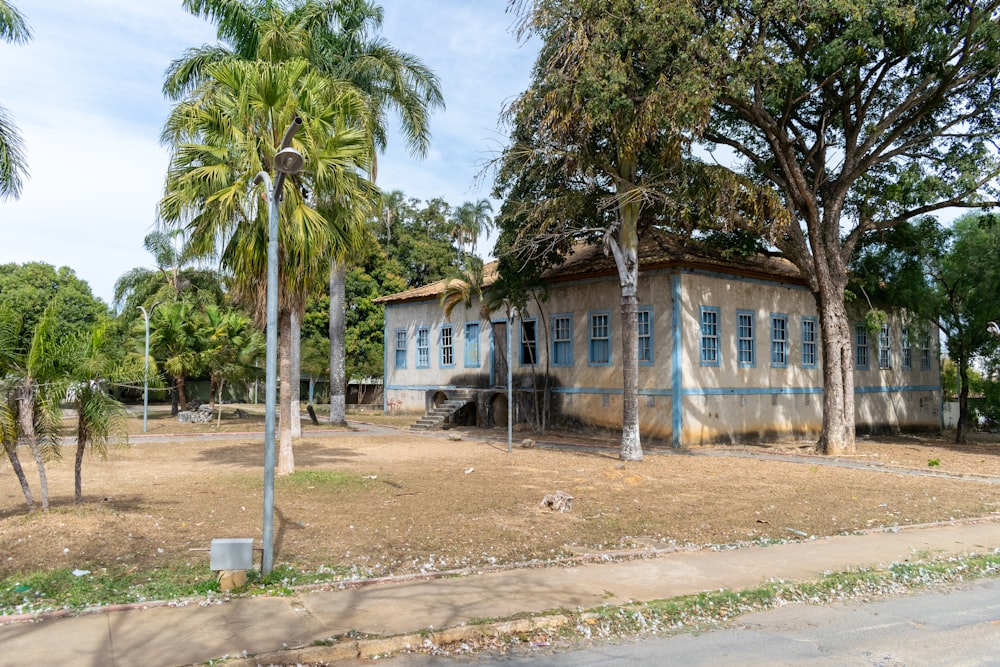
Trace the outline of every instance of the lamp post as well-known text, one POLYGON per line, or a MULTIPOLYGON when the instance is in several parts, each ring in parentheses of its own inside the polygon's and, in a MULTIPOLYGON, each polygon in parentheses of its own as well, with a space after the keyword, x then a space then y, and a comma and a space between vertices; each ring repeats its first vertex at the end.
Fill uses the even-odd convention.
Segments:
POLYGON ((513 400, 512 366, 514 357, 512 346, 512 329, 514 322, 518 315, 517 308, 509 308, 508 313, 507 340, 507 401, 508 403, 507 436, 508 454, 512 451, 513 400))
POLYGON ((254 185, 264 183, 268 207, 268 249, 267 253, 266 330, 265 409, 265 456, 262 545, 262 575, 270 574, 273 566, 273 538, 276 398, 277 386, 278 273, 278 228, 279 208, 285 175, 298 173, 302 169, 304 162, 302 155, 291 146, 292 138, 302 123, 302 118, 295 117, 287 130, 274 160, 276 176, 273 183, 268 172, 261 170, 255 178, 254 185))
POLYGON ((142 313, 145 325, 145 352, 144 387, 143 432, 147 433, 148 409, 148 391, 149 369, 149 355, 150 337, 149 322, 152 311, 160 302, 156 302, 150 308, 148 312, 144 307, 140 306, 138 308, 142 313))

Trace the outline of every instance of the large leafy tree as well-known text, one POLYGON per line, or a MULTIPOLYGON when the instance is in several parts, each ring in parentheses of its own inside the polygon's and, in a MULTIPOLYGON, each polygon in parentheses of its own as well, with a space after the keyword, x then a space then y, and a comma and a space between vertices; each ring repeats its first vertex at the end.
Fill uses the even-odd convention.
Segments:
MULTIPOLYGON (((22 140, 7 110, 0 105, 0 200, 19 197, 23 184, 23 179, 27 176, 26 161, 22 140)), ((0 0, 0 40, 15 43, 23 43, 31 38, 31 33, 24 18, 13 4, 5 0, 0 0)))
MULTIPOLYGON (((697 66, 691 36, 702 28, 702 20, 689 0, 650 3, 636 0, 538 0, 527 4, 521 29, 543 41, 530 84, 508 111, 513 126, 512 139, 500 162, 497 194, 506 198, 503 227, 520 230, 511 244, 522 256, 538 255, 580 241, 599 243, 614 257, 621 289, 623 392, 621 459, 642 460, 638 413, 637 313, 638 252, 640 236, 649 219, 667 227, 681 223, 678 191, 689 186, 691 165, 682 160, 690 141, 707 120, 711 105, 705 69, 697 66)), ((715 176, 719 184, 738 194, 746 187, 738 179, 715 176)), ((708 168, 697 169, 708 181, 708 168)), ((767 221, 751 216, 750 223, 767 221)))
POLYGON ((933 281, 940 306, 939 325, 944 336, 949 356, 955 361, 959 377, 959 417, 956 433, 956 442, 965 442, 967 430, 970 423, 969 397, 971 384, 970 372, 972 361, 977 358, 984 359, 996 353, 999 341, 988 329, 989 323, 997 318, 999 313, 998 298, 1000 291, 1000 227, 993 216, 968 215, 961 218, 953 224, 946 252, 939 256, 932 256, 928 271, 933 281))
POLYGON ((850 257, 864 237, 947 207, 983 207, 997 204, 996 188, 1000 167, 994 144, 1000 99, 1000 1, 940 2, 936 0, 862 0, 846 3, 835 0, 743 0, 725 3, 703 2, 694 2, 706 24, 699 32, 711 38, 698 43, 698 67, 715 73, 706 92, 713 95, 712 115, 704 133, 705 140, 729 148, 744 162, 747 172, 779 193, 795 221, 778 245, 806 277, 817 301, 823 334, 824 416, 820 447, 830 454, 853 452, 855 443, 854 388, 851 331, 844 298, 850 257))
POLYGON ((21 349, 29 349, 36 326, 42 318, 46 309, 53 303, 58 307, 57 336, 61 338, 84 333, 108 313, 107 306, 93 295, 88 284, 76 276, 72 269, 65 267, 58 268, 42 262, 30 262, 22 264, 0 264, 0 306, 4 306, 19 314, 22 320, 21 337, 17 345, 21 349))
MULTIPOLYGON (((204 66, 204 80, 172 112, 163 137, 175 148, 161 211, 165 221, 186 225, 192 243, 203 252, 219 252, 223 266, 233 275, 233 294, 263 318, 265 295, 260 288, 267 273, 267 207, 256 203, 251 183, 260 170, 269 170, 286 127, 298 113, 305 121, 294 142, 306 157, 306 169, 285 181, 279 237, 279 353, 282 386, 291 387, 291 314, 301 313, 307 296, 325 281, 333 248, 356 244, 368 213, 377 201, 377 191, 364 174, 370 171, 373 147, 365 102, 353 87, 320 74, 304 60, 270 61, 225 60, 204 66)), ((290 392, 281 392, 281 442, 278 458, 278 474, 288 474, 294 470, 291 437, 292 404, 290 392)))

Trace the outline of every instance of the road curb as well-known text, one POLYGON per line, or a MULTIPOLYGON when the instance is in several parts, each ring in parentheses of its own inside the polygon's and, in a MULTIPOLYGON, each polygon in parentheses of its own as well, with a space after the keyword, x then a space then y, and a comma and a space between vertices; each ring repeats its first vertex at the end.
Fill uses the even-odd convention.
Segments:
POLYGON ((260 654, 250 658, 242 658, 223 662, 228 667, 258 667, 264 665, 283 665, 334 662, 346 660, 375 659, 389 655, 421 648, 431 648, 452 644, 560 628, 570 621, 569 616, 553 614, 519 619, 472 625, 462 625, 444 629, 365 639, 347 639, 331 644, 294 648, 260 654))

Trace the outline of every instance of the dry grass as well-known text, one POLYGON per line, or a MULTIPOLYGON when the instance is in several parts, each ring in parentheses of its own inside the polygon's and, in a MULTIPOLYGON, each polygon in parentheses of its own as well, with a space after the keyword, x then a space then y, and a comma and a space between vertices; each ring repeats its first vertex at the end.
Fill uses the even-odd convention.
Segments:
MULTIPOLYGON (((755 448, 744 457, 694 455, 719 452, 712 450, 653 453, 643 463, 620 464, 612 442, 566 450, 541 447, 508 451, 501 432, 465 431, 462 442, 398 432, 378 436, 375 429, 332 432, 307 424, 295 451, 297 474, 277 481, 275 562, 313 569, 323 566, 353 566, 365 574, 380 575, 484 566, 622 549, 713 544, 836 533, 1000 513, 1000 485, 967 479, 888 474, 880 467, 1000 477, 1000 445, 995 438, 960 447, 939 438, 860 439, 857 461, 872 464, 860 470, 828 466, 795 447, 755 448), (559 515, 538 507, 543 495, 562 489, 576 498, 571 512, 559 515), (752 452, 790 454, 792 461, 768 460, 752 452)), ((39 569, 125 567, 142 571, 190 563, 207 565, 209 542, 216 537, 260 537, 262 510, 262 415, 250 420, 223 420, 226 439, 134 438, 126 449, 112 449, 106 460, 90 457, 84 461, 84 504, 72 504, 72 454, 49 466, 52 511, 27 514, 17 481, 5 460, 0 466, 0 576, 39 569)), ((214 431, 214 427, 180 425, 160 415, 150 420, 150 435, 214 431)), ((142 432, 141 412, 133 421, 132 431, 142 432)), ((27 457, 22 457, 32 480, 38 479, 27 457)))

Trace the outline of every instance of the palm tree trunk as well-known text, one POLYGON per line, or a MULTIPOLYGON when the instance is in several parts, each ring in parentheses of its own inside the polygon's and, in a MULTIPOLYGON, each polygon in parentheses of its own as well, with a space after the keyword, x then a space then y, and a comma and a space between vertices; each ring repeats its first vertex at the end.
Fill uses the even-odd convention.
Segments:
POLYGON ((74 465, 74 497, 76 503, 82 503, 82 465, 83 457, 88 439, 86 430, 82 419, 78 423, 77 444, 74 465))
POLYGON ((38 471, 41 493, 41 506, 43 513, 49 509, 49 502, 46 470, 41 451, 38 445, 34 427, 35 394, 34 381, 26 376, 22 381, 18 397, 19 408, 18 413, 21 434, 31 451, 38 471))
POLYGON ((181 410, 185 409, 187 402, 185 392, 185 379, 184 375, 177 375, 175 379, 178 401, 181 410))
POLYGON ((277 460, 277 476, 284 476, 294 472, 294 456, 292 446, 292 438, 291 421, 297 417, 292 411, 290 386, 291 382, 291 353, 290 311, 283 309, 279 314, 278 346, 279 376, 279 446, 277 460))
POLYGON ((4 443, 4 448, 13 469, 20 483, 29 511, 35 509, 35 502, 26 477, 16 452, 16 443, 4 443))
POLYGON ((346 425, 346 399, 345 395, 346 379, 345 348, 346 328, 346 267, 343 261, 335 261, 331 265, 329 310, 330 316, 329 330, 330 350, 330 408, 329 423, 336 425, 346 425))
POLYGON ((301 321, 297 310, 293 310, 290 315, 290 371, 291 375, 290 386, 290 403, 293 417, 290 421, 292 437, 298 439, 302 435, 300 390, 301 370, 301 321))

